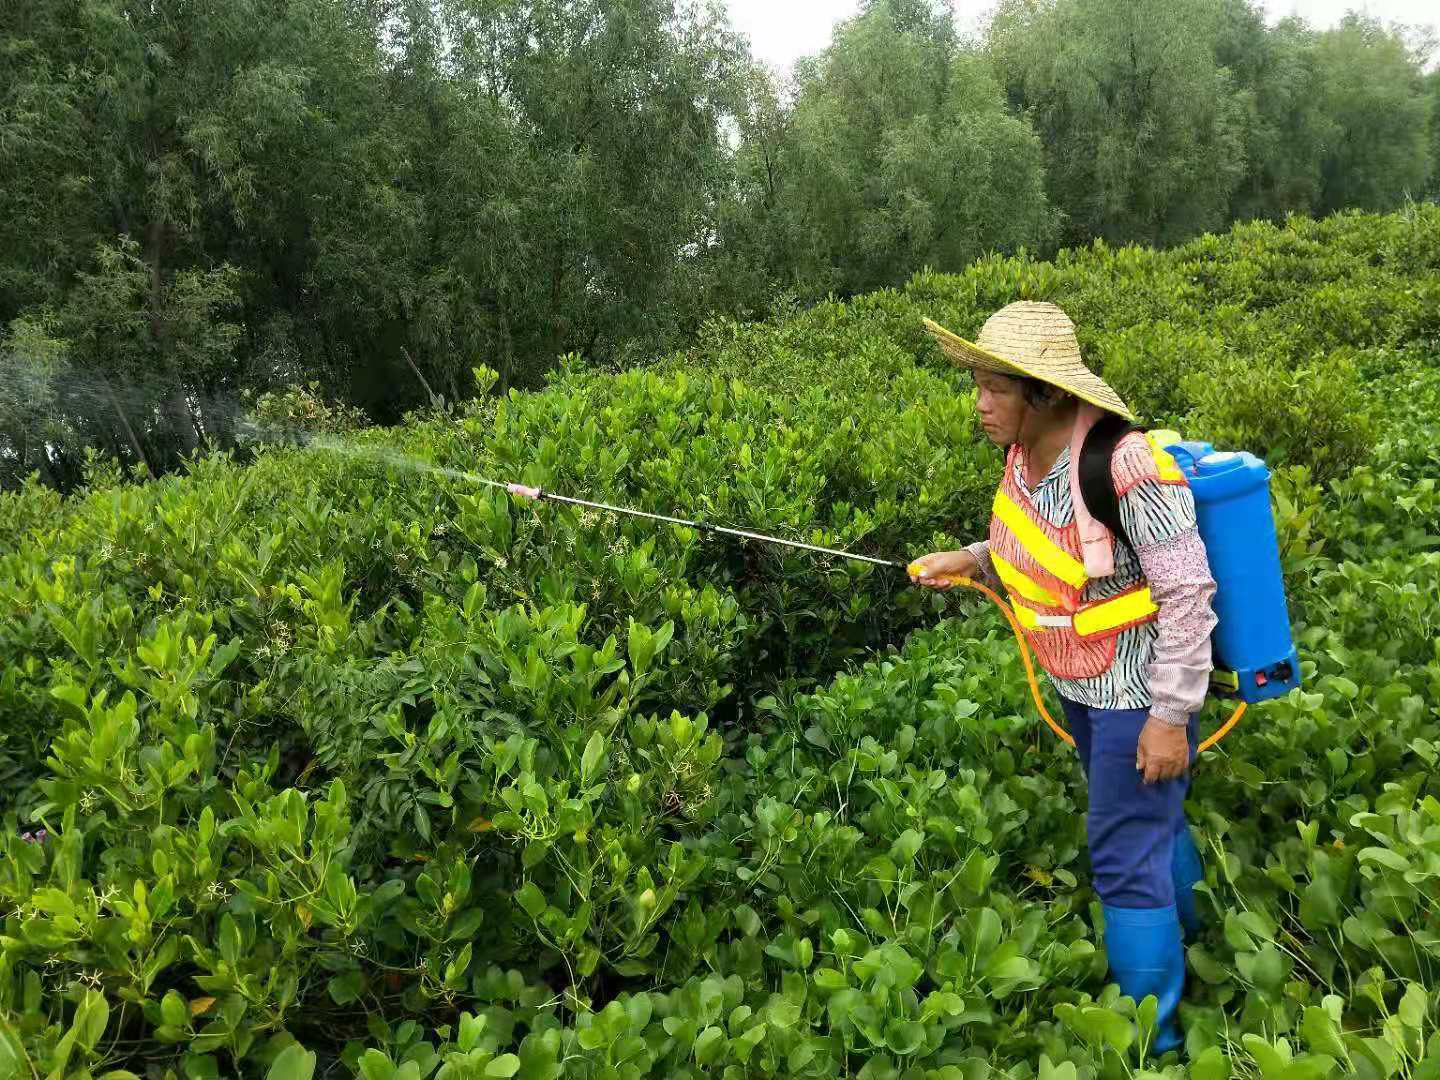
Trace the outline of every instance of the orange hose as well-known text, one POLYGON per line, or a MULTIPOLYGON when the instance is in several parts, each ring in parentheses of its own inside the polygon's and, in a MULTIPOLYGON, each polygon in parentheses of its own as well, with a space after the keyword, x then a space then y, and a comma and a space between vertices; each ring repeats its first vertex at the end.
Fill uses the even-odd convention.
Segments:
POLYGON ((974 589, 983 593, 995 603, 1008 622, 1019 646, 1034 701, 1042 717, 1050 728, 1065 742, 1071 746, 1075 746, 1073 737, 1051 717, 1043 701, 1030 650, 1022 630, 1009 605, 987 586, 967 578, 948 579, 954 584, 974 589))
MULTIPOLYGON (((973 589, 986 595, 997 607, 1007 620, 1018 644, 1035 705, 1046 723, 1064 742, 1073 747, 1074 738, 1052 718, 1044 703, 1032 659, 1031 652, 1022 630, 1009 604, 992 590, 983 584, 964 577, 944 579, 953 584, 973 589)), ((1223 725, 1197 748, 1197 755, 1211 747, 1227 734, 1238 722, 1247 709, 1247 703, 1242 701, 1223 725)))
POLYGON ((1247 709, 1248 703, 1241 701, 1228 720, 1211 736, 1200 744, 1197 750, 1197 754, 1204 751, 1215 744, 1229 732, 1238 722, 1247 709))

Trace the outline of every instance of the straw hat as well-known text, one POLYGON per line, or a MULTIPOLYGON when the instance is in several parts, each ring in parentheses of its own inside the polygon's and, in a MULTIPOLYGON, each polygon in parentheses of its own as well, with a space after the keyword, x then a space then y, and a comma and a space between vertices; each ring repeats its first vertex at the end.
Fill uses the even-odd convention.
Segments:
POLYGON ((956 364, 973 369, 977 368, 1010 376, 1028 376, 1060 388, 1103 409, 1133 421, 1135 417, 1120 396, 1084 364, 1072 320, 1058 306, 1046 302, 1020 301, 1004 306, 986 321, 975 343, 960 338, 927 318, 923 320, 927 330, 936 338, 945 354, 956 364))

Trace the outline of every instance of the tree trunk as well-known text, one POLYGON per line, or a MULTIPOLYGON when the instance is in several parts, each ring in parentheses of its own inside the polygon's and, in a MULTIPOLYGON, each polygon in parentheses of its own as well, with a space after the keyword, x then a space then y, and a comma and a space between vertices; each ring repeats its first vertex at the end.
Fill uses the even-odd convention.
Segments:
POLYGON ((499 385, 499 392, 501 396, 505 395, 510 387, 513 367, 513 342, 508 315, 502 306, 500 311, 501 341, 501 365, 499 385))
POLYGON ((176 433, 187 456, 195 454, 199 447, 200 443, 195 417, 190 407, 187 395, 183 386, 176 386, 169 395, 167 401, 167 410, 176 433))
POLYGON ((131 446, 137 457, 145 466, 152 476, 156 475, 154 470, 149 461, 109 381, 102 376, 104 388, 131 446))
POLYGON ((58 491, 63 491, 62 484, 49 455, 49 446, 42 442, 39 458, 41 470, 51 487, 58 491))
MULTIPOLYGON (((150 294, 149 301, 151 334, 157 361, 162 369, 168 368, 162 306, 163 299, 161 261, 165 224, 159 219, 150 221, 147 231, 147 259, 150 269, 150 294)), ((195 416, 190 408, 184 384, 184 372, 174 372, 176 384, 166 398, 165 410, 185 456, 194 456, 200 445, 195 416)))
POLYGON ((436 395, 416 364, 405 346, 401 346, 401 352, 406 362, 423 387, 432 406, 437 406, 439 402, 436 395))

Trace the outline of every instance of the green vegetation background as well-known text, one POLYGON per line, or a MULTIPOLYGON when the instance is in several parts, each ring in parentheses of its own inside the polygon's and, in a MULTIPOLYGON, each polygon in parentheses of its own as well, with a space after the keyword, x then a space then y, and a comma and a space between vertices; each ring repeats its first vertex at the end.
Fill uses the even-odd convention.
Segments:
POLYGON ((569 363, 542 388, 445 406, 381 431, 303 391, 265 398, 263 418, 332 434, 381 457, 273 448, 246 465, 219 453, 142 484, 97 459, 68 499, 37 479, 0 500, 0 1076, 181 1078, 744 1077, 984 1078, 1440 1076, 1440 554, 1440 450, 1440 207, 1243 226, 1161 251, 1098 244, 1043 260, 997 257, 762 324, 712 320, 695 346, 616 375, 569 363), (1147 1055, 1151 1011, 1106 988, 1102 922, 1084 856, 1084 790, 1072 755, 1035 721, 1012 640, 991 609, 913 589, 898 572, 543 505, 400 464, 410 459, 898 558, 973 538, 984 522, 999 455, 976 437, 968 380, 943 363, 919 327, 922 314, 971 334, 997 306, 1024 297, 1058 301, 1076 317, 1089 356, 1147 419, 1268 459, 1305 688, 1259 708, 1198 765, 1190 810, 1207 869, 1198 901, 1209 926, 1188 951, 1187 1065, 1147 1055))
POLYGON ((6 0, 0 19, 0 482, 12 489, 34 471, 62 491, 82 482, 88 450, 165 473, 198 448, 234 448, 249 396, 314 382, 320 396, 387 424, 438 396, 453 404, 478 396, 474 367, 495 369, 499 388, 538 388, 561 355, 619 369, 688 343, 709 320, 765 318, 816 301, 902 287, 920 269, 959 273, 974 259, 1108 244, 1166 247, 1242 222, 1354 209, 1386 213, 1440 194, 1440 83, 1433 32, 1353 18, 1321 31, 1289 18, 1269 27, 1254 0, 1004 0, 978 40, 961 40, 941 0, 870 0, 784 83, 758 68, 718 8, 668 0, 68 0, 6 0))

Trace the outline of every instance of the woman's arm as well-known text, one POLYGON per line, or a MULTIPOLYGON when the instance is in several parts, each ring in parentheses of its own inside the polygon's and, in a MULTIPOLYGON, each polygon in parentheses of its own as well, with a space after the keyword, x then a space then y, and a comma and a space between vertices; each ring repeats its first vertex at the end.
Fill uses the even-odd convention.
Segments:
POLYGON ((1196 522, 1193 496, 1187 485, 1162 483, 1137 455, 1149 456, 1149 447, 1132 445, 1117 449, 1113 463, 1121 520, 1129 536, 1158 609, 1156 642, 1150 667, 1151 715, 1170 724, 1183 725, 1204 706, 1212 665, 1211 634, 1218 621, 1210 605, 1216 587, 1196 522))
POLYGON ((1003 585, 994 570, 993 564, 988 551, 988 540, 983 540, 967 546, 963 549, 971 554, 976 559, 978 580, 997 592, 1003 585))

